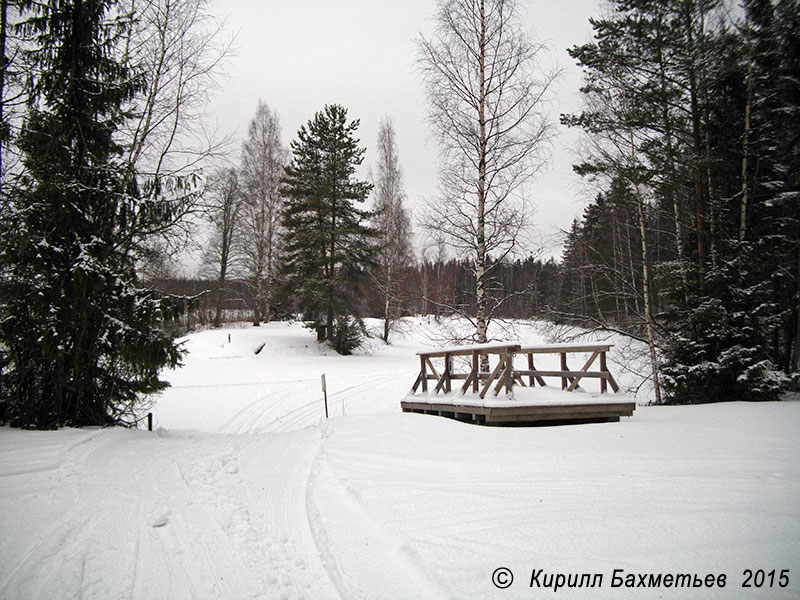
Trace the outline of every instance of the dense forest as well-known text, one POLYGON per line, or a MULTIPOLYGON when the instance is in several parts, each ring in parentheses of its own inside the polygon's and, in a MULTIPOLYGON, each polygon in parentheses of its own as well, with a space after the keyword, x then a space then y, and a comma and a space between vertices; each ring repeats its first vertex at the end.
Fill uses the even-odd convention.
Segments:
POLYGON ((609 18, 592 21, 596 41, 569 50, 585 71, 585 112, 562 116, 562 123, 584 130, 588 149, 577 172, 598 182, 602 189, 568 234, 564 253, 563 312, 578 315, 585 321, 636 332, 650 342, 655 375, 663 375, 663 387, 671 401, 688 402, 774 398, 800 366, 800 115, 800 5, 795 1, 746 0, 741 8, 720 1, 692 2, 617 1, 609 18))
POLYGON ((29 427, 135 422, 140 399, 164 387, 157 373, 181 359, 171 335, 198 324, 218 326, 226 319, 251 319, 254 325, 275 319, 301 318, 344 355, 361 343, 364 316, 384 319, 382 338, 390 344, 393 325, 404 314, 461 315, 476 325, 472 341, 485 342, 493 318, 535 318, 626 334, 643 341, 648 350, 657 402, 689 403, 728 400, 768 400, 799 382, 800 349, 800 2, 794 0, 610 0, 603 18, 590 19, 595 39, 567 51, 584 73, 583 110, 560 116, 561 125, 581 131, 583 151, 574 169, 597 193, 566 234, 560 259, 541 260, 524 241, 533 226, 526 185, 540 168, 555 130, 544 107, 555 74, 535 70, 541 45, 531 39, 513 1, 440 3, 434 36, 417 40, 418 62, 441 155, 439 194, 412 218, 403 184, 401 153, 391 116, 380 123, 376 162, 364 177, 365 142, 358 135, 360 121, 339 104, 325 105, 284 146, 278 113, 261 101, 235 159, 224 160, 213 138, 193 146, 216 68, 228 50, 204 2, 80 0, 35 3, 2 1, 0 252, 0 419, 29 427), (173 278, 167 265, 191 243, 203 245, 203 267, 193 280, 173 278))
MULTIPOLYGON (((441 317, 462 313, 468 315, 475 312, 474 274, 469 261, 452 259, 444 261, 417 261, 402 268, 396 275, 397 283, 393 293, 396 304, 391 313, 391 321, 405 316, 430 315, 441 317)), ((552 308, 558 306, 562 279, 560 264, 553 259, 545 260, 530 258, 498 264, 492 290, 499 303, 496 318, 520 319, 557 317, 552 308)), ((168 294, 195 298, 192 309, 174 322, 175 331, 180 332, 198 326, 214 326, 218 304, 221 309, 221 322, 252 320, 256 309, 256 298, 249 283, 241 278, 228 281, 223 289, 217 282, 206 278, 190 279, 175 277, 167 277, 150 281, 154 286, 168 294)), ((357 313, 361 317, 385 318, 385 295, 379 287, 368 278, 359 289, 360 300, 357 313)), ((275 319, 293 319, 303 316, 298 303, 292 298, 285 298, 284 302, 274 302, 271 311, 275 319)))

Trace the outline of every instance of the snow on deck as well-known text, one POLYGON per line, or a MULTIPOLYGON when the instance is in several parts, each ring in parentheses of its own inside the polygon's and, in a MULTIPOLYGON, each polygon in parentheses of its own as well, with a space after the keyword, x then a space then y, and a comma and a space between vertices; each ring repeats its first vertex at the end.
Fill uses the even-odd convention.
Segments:
POLYGON ((503 394, 496 396, 489 394, 482 400, 477 393, 468 392, 464 394, 457 390, 448 394, 434 393, 430 391, 426 393, 408 393, 403 400, 434 404, 485 407, 498 407, 507 408, 525 406, 551 406, 597 404, 617 404, 621 402, 631 402, 630 398, 623 394, 606 393, 602 394, 597 393, 567 392, 551 386, 546 387, 524 388, 517 386, 514 390, 513 397, 503 394))

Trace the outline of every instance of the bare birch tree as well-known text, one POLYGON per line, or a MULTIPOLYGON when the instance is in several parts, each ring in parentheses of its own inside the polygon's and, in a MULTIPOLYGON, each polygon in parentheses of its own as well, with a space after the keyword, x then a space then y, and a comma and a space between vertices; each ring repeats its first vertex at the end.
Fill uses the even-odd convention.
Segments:
POLYGON ((254 325, 258 326, 263 321, 268 322, 271 318, 271 303, 276 287, 280 234, 280 215, 283 202, 279 192, 280 181, 288 158, 287 152, 281 141, 281 131, 278 115, 264 103, 260 101, 255 115, 249 125, 248 136, 243 145, 241 164, 241 183, 244 196, 241 237, 243 265, 255 299, 254 325))
POLYGON ((239 223, 242 204, 242 195, 237 169, 229 168, 220 171, 215 175, 210 191, 210 199, 206 208, 206 215, 213 228, 211 236, 207 243, 203 257, 204 266, 211 271, 216 282, 214 327, 221 327, 223 298, 229 277, 239 265, 239 223))
POLYGON ((535 43, 520 25, 517 4, 514 0, 439 0, 435 31, 431 40, 421 36, 418 42, 419 64, 424 80, 430 105, 429 118, 440 142, 442 163, 439 202, 429 207, 422 219, 423 226, 432 232, 443 232, 456 252, 473 259, 476 284, 475 340, 480 343, 487 342, 487 327, 497 303, 490 303, 490 283, 493 267, 514 251, 520 244, 529 213, 525 185, 544 163, 551 126, 544 109, 546 95, 557 73, 544 73, 536 64, 544 45, 535 43))
POLYGON ((127 61, 148 75, 146 85, 138 101, 138 112, 126 131, 127 160, 130 166, 155 177, 190 171, 218 149, 219 143, 205 127, 205 108, 212 92, 218 88, 221 64, 230 50, 231 40, 224 37, 223 23, 209 14, 209 0, 130 0, 129 9, 134 18, 125 49, 127 61))
POLYGON ((230 50, 232 40, 224 35, 224 23, 209 13, 209 0, 124 0, 117 9, 131 16, 132 22, 123 51, 123 61, 145 75, 145 85, 134 101, 133 116, 120 131, 121 142, 125 148, 129 174, 136 177, 144 197, 153 197, 153 203, 168 201, 171 218, 161 229, 135 232, 139 236, 160 238, 154 244, 173 254, 184 248, 195 228, 189 216, 199 211, 204 179, 198 176, 203 165, 220 154, 229 141, 206 127, 206 107, 213 91, 217 89, 223 61, 230 50))
POLYGON ((401 300, 398 294, 400 281, 400 272, 412 262, 412 255, 410 246, 411 228, 409 215, 404 205, 405 193, 403 186, 394 127, 391 117, 386 117, 380 124, 378 136, 378 160, 376 168, 377 173, 374 184, 375 198, 374 208, 375 214, 374 224, 378 233, 379 252, 377 257, 378 267, 372 273, 373 280, 384 298, 384 323, 382 339, 388 344, 390 329, 397 318, 401 300))
POLYGON ((14 85, 19 77, 14 71, 19 68, 17 58, 20 48, 19 42, 12 33, 13 25, 9 20, 9 9, 17 9, 18 2, 7 0, 0 0, 0 210, 2 210, 2 187, 6 179, 5 175, 8 170, 4 157, 7 144, 12 137, 11 126, 14 105, 19 105, 23 103, 24 95, 19 85, 14 85))

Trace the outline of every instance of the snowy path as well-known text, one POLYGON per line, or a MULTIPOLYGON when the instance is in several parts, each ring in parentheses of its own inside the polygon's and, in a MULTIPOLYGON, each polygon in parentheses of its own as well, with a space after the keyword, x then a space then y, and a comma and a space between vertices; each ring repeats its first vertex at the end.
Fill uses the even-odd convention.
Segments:
POLYGON ((329 422, 323 428, 324 436, 323 445, 315 463, 309 491, 309 513, 317 544, 326 558, 325 565, 331 579, 336 585, 342 598, 419 599, 431 599, 448 597, 424 572, 424 566, 408 553, 404 543, 380 521, 372 517, 362 502, 359 491, 335 471, 325 448, 325 440, 333 434, 334 428, 329 422))
MULTIPOLYGON (((800 455, 796 430, 800 417, 800 402, 639 409, 635 418, 624 423, 551 428, 484 428, 421 415, 380 415, 349 417, 293 432, 231 435, 195 432, 165 433, 119 430, 32 432, 0 429, 0 598, 7 600, 91 598, 287 598, 528 598, 530 571, 605 574, 603 589, 560 590, 562 598, 641 598, 641 590, 609 588, 613 568, 636 572, 710 572, 727 574, 735 584, 725 590, 704 590, 702 598, 797 598, 800 589, 794 575, 800 556, 800 519, 795 508, 800 492, 800 455), (769 589, 757 597, 738 586, 744 568, 791 569, 792 585, 786 589, 769 589), (495 590, 489 581, 493 568, 508 566, 520 579, 511 590, 495 590)), ((697 598, 696 590, 668 590, 667 599, 697 598)))
POLYGON ((430 416, 399 413, 397 402, 415 376, 414 339, 355 358, 326 355, 299 325, 274 324, 262 330, 207 331, 191 337, 186 367, 169 375, 173 384, 154 410, 160 431, 101 430, 21 431, 0 427, 0 600, 143 599, 430 599, 556 597, 552 589, 530 589, 531 572, 604 574, 603 587, 557 590, 560 599, 793 599, 800 598, 800 515, 796 509, 800 491, 800 401, 638 408, 633 418, 620 423, 538 428, 480 427, 430 416), (725 573, 731 580, 725 590, 611 588, 614 569, 635 573, 725 573), (790 570, 791 585, 759 590, 741 588, 744 569, 790 570), (492 572, 502 566, 516 575, 512 588, 500 590, 492 586, 492 572), (331 419, 324 422, 318 373, 327 372, 331 419))
POLYGON ((10 523, 10 510, 2 511, 0 552, 0 598, 248 598, 338 598, 338 593, 328 580, 310 531, 306 511, 306 488, 321 436, 316 428, 267 436, 197 436, 186 434, 157 437, 143 432, 111 430, 82 433, 68 430, 40 438, 48 441, 37 449, 38 461, 27 473, 15 472, 14 439, 27 433, 3 431, 0 473, 6 492, 1 496, 4 510, 9 504, 27 507, 21 513, 29 519, 28 528, 10 523), (23 478, 26 485, 13 485, 23 478), (51 443, 58 437, 63 445, 51 443))

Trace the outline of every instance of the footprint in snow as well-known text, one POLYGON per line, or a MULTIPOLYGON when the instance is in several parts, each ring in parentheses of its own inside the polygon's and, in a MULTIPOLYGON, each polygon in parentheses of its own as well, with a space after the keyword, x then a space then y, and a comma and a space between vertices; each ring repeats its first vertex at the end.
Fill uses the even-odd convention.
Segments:
POLYGON ((168 524, 171 514, 171 509, 163 509, 154 513, 150 521, 151 527, 156 528, 162 527, 168 524))

